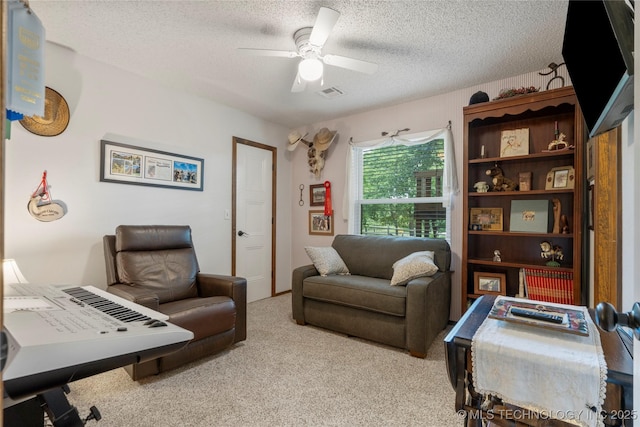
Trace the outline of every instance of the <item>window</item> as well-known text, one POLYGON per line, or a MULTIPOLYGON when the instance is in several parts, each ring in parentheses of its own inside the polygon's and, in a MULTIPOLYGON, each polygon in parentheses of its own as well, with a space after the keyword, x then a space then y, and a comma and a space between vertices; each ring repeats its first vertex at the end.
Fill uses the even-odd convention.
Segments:
POLYGON ((399 235, 448 239, 449 235, 449 212, 447 200, 444 196, 445 138, 431 139, 426 142, 413 142, 409 139, 403 140, 394 139, 373 147, 353 148, 352 157, 353 202, 352 207, 352 232, 360 234, 399 235))

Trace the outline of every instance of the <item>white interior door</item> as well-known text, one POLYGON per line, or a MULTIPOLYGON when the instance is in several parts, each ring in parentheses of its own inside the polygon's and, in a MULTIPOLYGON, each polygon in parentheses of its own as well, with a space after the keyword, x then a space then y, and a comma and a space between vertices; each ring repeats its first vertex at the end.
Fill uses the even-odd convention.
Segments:
POLYGON ((274 167, 273 147, 263 147, 259 144, 247 144, 250 142, 234 137, 234 145, 236 149, 235 172, 235 198, 234 221, 235 275, 247 278, 247 301, 251 302, 272 296, 274 291, 273 252, 273 241, 274 205, 273 201, 274 167))

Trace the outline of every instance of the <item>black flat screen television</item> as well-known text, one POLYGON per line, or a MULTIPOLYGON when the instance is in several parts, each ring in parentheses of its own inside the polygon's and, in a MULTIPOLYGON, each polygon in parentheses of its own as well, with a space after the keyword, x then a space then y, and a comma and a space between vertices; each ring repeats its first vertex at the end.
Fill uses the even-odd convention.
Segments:
POLYGON ((618 126, 634 108, 634 6, 631 1, 615 0, 575 1, 569 0, 562 52, 562 54, 589 132, 589 138, 618 126))

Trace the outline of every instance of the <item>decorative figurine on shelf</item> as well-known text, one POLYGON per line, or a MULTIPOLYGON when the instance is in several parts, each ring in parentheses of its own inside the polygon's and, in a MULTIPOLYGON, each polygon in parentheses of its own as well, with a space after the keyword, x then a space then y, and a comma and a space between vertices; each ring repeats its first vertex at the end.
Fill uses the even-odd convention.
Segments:
POLYGON ((551 78, 547 84, 546 89, 549 90, 551 84, 554 80, 558 79, 561 85, 557 87, 564 87, 565 85, 565 81, 563 76, 559 75, 557 69, 563 65, 565 65, 564 61, 563 63, 557 64, 553 62, 552 62, 547 66, 552 70, 546 73, 539 72, 538 74, 542 76, 546 76, 549 75, 553 73, 553 77, 551 78))
POLYGON ((493 183, 492 191, 515 191, 517 188, 517 184, 512 180, 504 176, 503 170, 496 164, 492 168, 488 169, 485 173, 492 178, 492 185, 493 183))
POLYGON ((570 233, 569 228, 567 215, 563 214, 560 219, 560 233, 564 234, 568 234, 570 233))
POLYGON ((494 250, 494 254, 493 259, 494 262, 500 262, 502 261, 501 256, 501 254, 499 250, 494 250))
POLYGON ((559 199, 558 198, 554 198, 552 199, 553 209, 553 217, 554 219, 552 233, 557 234, 561 233, 560 232, 560 228, 561 210, 561 203, 559 199))
POLYGON ((555 198, 552 199, 553 207, 553 211, 554 221, 553 226, 552 233, 559 234, 569 234, 568 218, 566 214, 561 214, 561 203, 559 199, 555 198))
POLYGON ((563 140, 567 137, 564 133, 560 133, 559 136, 548 145, 548 151, 552 151, 566 149, 568 146, 567 142, 563 140))
POLYGON ((542 259, 551 259, 546 264, 547 266, 554 267, 559 267, 560 265, 559 261, 563 260, 563 255, 562 248, 557 245, 553 245, 547 241, 540 242, 541 254, 542 259))
POLYGON ((474 184, 474 187, 478 193, 484 193, 488 191, 489 189, 489 185, 484 181, 479 181, 474 184))

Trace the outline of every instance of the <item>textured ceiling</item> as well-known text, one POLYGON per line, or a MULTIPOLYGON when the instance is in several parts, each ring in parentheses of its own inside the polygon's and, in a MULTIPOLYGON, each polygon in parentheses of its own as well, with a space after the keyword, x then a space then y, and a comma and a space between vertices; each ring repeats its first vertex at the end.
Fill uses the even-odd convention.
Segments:
POLYGON ((67 47, 78 53, 239 109, 291 128, 443 93, 533 71, 546 70, 550 62, 562 62, 561 50, 567 6, 567 0, 386 1, 372 0, 351 1, 333 0, 318 1, 218 0, 192 1, 81 1, 31 0, 29 4, 45 26, 47 40, 67 47), (236 48, 295 50, 292 34, 299 28, 313 26, 320 6, 330 7, 341 14, 323 49, 323 54, 342 55, 379 64, 376 74, 368 75, 325 65, 324 88, 335 86, 345 93, 329 100, 318 94, 319 85, 309 85, 303 93, 291 93, 298 59, 241 55, 236 48))

